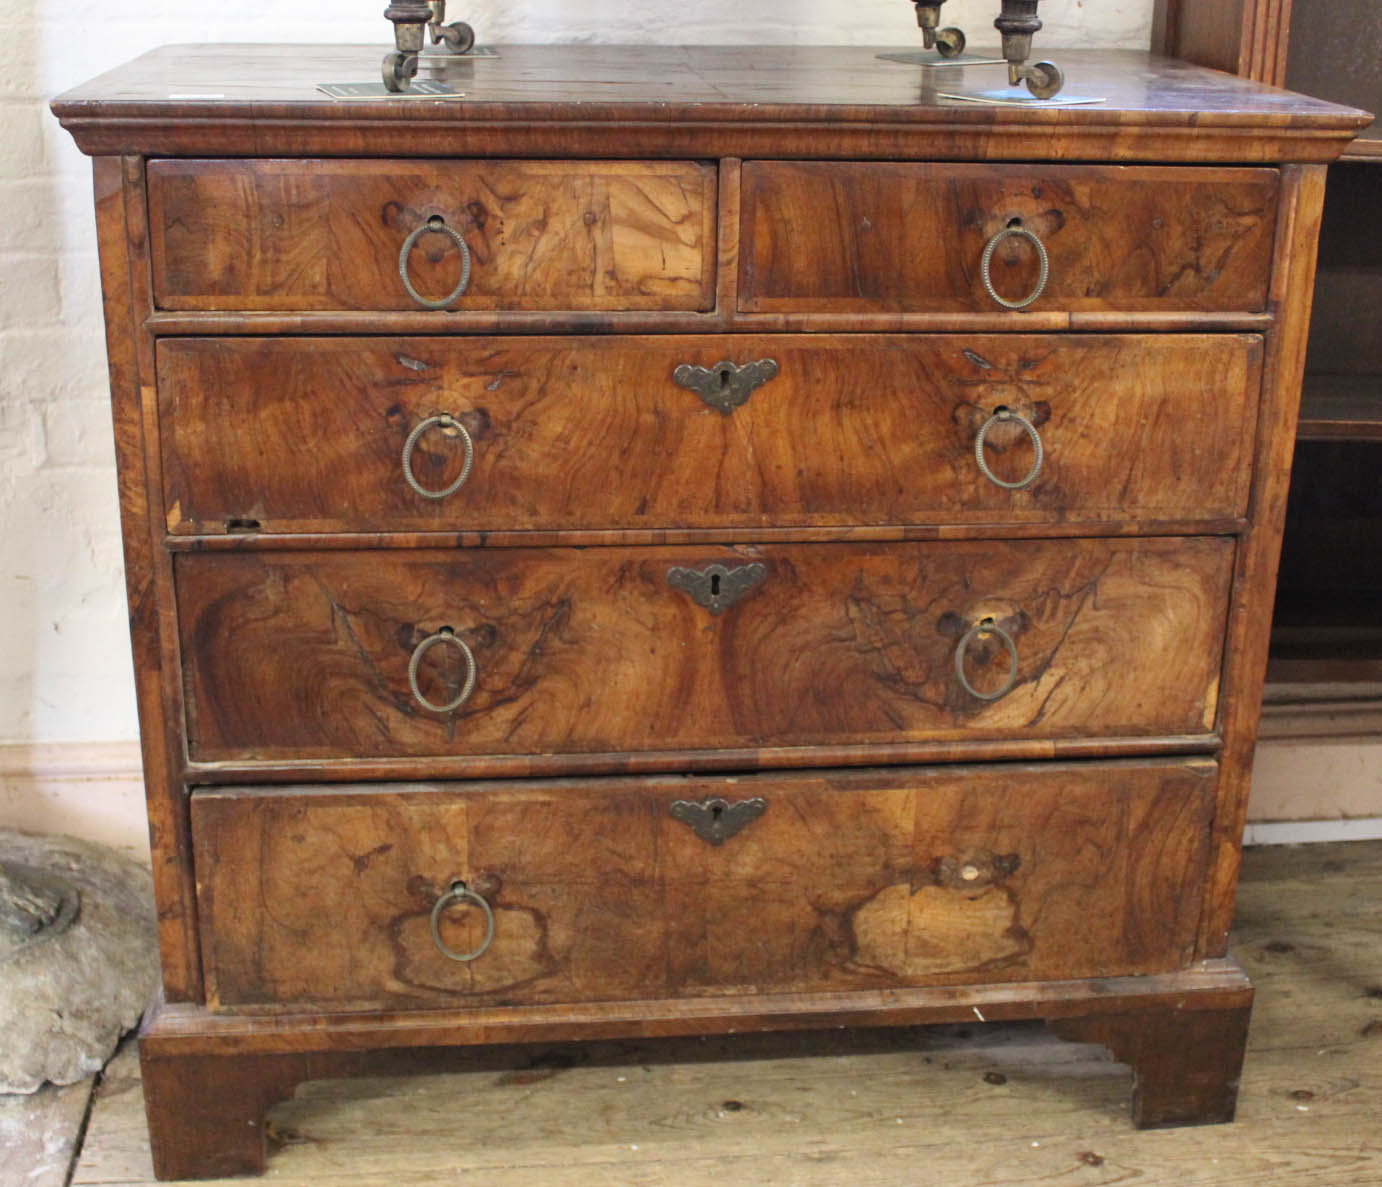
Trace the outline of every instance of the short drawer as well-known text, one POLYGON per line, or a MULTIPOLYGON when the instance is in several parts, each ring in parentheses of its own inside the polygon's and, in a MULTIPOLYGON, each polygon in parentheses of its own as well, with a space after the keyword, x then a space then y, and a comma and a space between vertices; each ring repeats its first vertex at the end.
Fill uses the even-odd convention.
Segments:
POLYGON ((716 178, 713 166, 692 162, 588 162, 372 160, 156 160, 147 166, 154 296, 158 307, 171 310, 413 310, 439 307, 457 310, 705 310, 714 304, 716 178))
POLYGON ((1268 169, 780 162, 747 162, 743 168, 739 308, 748 311, 869 311, 994 312, 1030 300, 1032 310, 1109 311, 1263 311, 1276 224, 1278 174, 1268 169), (1041 252, 1048 261, 1048 278, 1041 284, 1041 252))
POLYGON ((941 522, 1114 523, 1232 518, 1246 512, 1261 367, 1262 339, 1247 335, 759 335, 698 337, 388 339, 173 339, 158 345, 161 438, 169 529, 178 534, 401 531, 880 525, 941 522))
POLYGON ((443 755, 605 755, 613 768, 631 751, 686 753, 706 750, 980 740, 1204 734, 1213 726, 1234 541, 1222 538, 872 544, 832 543, 743 547, 404 550, 179 554, 175 564, 190 753, 198 761, 320 760, 443 755))
POLYGON ((204 965, 212 1008, 346 1010, 377 1007, 502 1005, 1142 974, 1182 969, 1193 957, 1217 770, 1210 760, 834 772, 709 779, 661 778, 411 786, 237 787, 195 792, 191 808, 204 965))

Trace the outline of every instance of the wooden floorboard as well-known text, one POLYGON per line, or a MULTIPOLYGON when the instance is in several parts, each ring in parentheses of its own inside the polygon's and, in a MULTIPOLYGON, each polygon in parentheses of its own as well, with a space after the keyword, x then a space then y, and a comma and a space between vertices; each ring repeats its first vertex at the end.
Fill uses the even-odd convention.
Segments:
MULTIPOLYGON (((265 1183, 303 1187, 406 1187, 470 1181, 493 1187, 572 1187, 579 1185, 911 1185, 922 1182, 979 1187, 1145 1183, 1349 1187, 1382 1181, 1382 841, 1249 851, 1244 870, 1234 951, 1259 986, 1236 1124, 1139 1133, 1126 1121, 1131 1074, 1098 1049, 1058 1042, 1039 1023, 600 1044, 459 1057, 460 1072, 309 1084, 271 1114, 272 1148, 265 1183)), ((73 1184, 144 1187, 152 1180, 134 1052, 126 1050, 102 1079, 73 1184)))
POLYGON ((64 1187, 68 1180, 69 1169, 78 1149, 94 1082, 87 1080, 71 1086, 57 1087, 49 1084, 32 1094, 0 1094, 0 1184, 4 1187, 64 1187))

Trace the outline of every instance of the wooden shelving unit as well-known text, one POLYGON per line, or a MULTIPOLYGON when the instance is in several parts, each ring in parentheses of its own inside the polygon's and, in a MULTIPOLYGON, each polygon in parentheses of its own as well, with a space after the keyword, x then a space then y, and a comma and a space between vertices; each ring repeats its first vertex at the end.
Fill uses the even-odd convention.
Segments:
MULTIPOLYGON (((1361 694, 1367 683, 1382 681, 1382 494, 1382 307, 1382 122, 1367 128, 1329 173, 1297 445, 1273 627, 1268 702, 1298 699, 1298 690, 1313 689, 1308 698, 1329 701, 1361 694)), ((1290 0, 1157 0, 1152 47, 1166 54, 1316 96, 1382 113, 1382 7, 1371 0, 1338 0, 1328 5, 1292 5, 1290 0)))
POLYGON ((1309 373, 1303 390, 1301 412, 1297 435, 1297 441, 1335 441, 1382 442, 1382 374, 1349 374, 1309 373))

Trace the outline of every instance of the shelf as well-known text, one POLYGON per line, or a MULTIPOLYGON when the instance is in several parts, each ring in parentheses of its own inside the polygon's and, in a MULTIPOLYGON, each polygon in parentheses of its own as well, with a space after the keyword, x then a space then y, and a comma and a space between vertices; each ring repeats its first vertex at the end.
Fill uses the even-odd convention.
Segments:
POLYGON ((1382 684, 1382 625, 1374 627, 1361 622, 1350 626, 1301 625, 1297 626, 1275 625, 1273 629, 1267 678, 1269 685, 1332 684, 1382 684))
POLYGON ((1375 123, 1364 134, 1356 138, 1342 155, 1340 161, 1382 164, 1382 129, 1375 123))
POLYGON ((1304 378, 1300 417, 1296 439, 1308 441, 1333 440, 1382 441, 1382 375, 1332 374, 1307 373, 1304 378))
POLYGON ((1382 736, 1382 683, 1363 680, 1352 682, 1292 682, 1281 678, 1283 668, 1269 669, 1258 735, 1259 739, 1310 741, 1324 739, 1343 739, 1382 736))

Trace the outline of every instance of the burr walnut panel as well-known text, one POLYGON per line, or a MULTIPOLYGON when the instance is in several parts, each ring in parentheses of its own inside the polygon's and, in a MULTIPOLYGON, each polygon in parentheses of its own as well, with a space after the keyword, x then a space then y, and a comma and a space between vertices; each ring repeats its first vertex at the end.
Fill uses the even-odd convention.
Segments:
MULTIPOLYGON (((1264 309, 1276 221, 1278 175, 1274 170, 1090 166, 1018 166, 769 161, 744 164, 739 308, 749 310, 989 312, 1003 308, 986 291, 980 271, 987 243, 1006 228, 1020 228, 1039 237, 1049 257, 1049 281, 1030 309, 1081 311, 1252 311, 1264 309)), ((1015 234, 995 246, 990 271, 996 293, 1010 301, 1022 300, 1039 282, 1039 256, 1031 242, 1015 234)))
MULTIPOLYGON (((147 166, 154 295, 159 307, 172 310, 394 310, 419 308, 400 275, 400 256, 410 235, 437 217, 465 240, 472 260, 469 284, 449 308, 481 310, 700 310, 712 307, 716 179, 713 165, 671 161, 637 162, 237 160, 155 160, 147 166)), ((425 229, 407 256, 408 277, 422 297, 439 301, 453 291, 462 277, 461 253, 450 233, 425 229)))
POLYGON ((345 760, 363 757, 697 751, 734 747, 860 745, 927 741, 1204 734, 1213 727, 1234 542, 1220 538, 780 545, 735 549, 707 547, 182 554, 175 558, 190 752, 194 761, 345 760), (422 698, 447 705, 473 680, 473 694, 451 713, 425 709, 410 684, 410 663, 422 698), (443 645, 419 646, 446 628, 454 633, 443 645), (699 604, 688 573, 702 573, 699 604))
MULTIPOLYGON (((608 779, 450 785, 202 790, 191 799, 209 1004, 221 1009, 317 1010, 549 1003, 763 991, 807 991, 1165 972, 1183 968, 1192 959, 1217 767, 1207 760, 841 772, 725 778, 608 779), (434 903, 458 880, 487 900, 494 913, 494 942, 472 962, 449 960, 434 945, 430 924, 434 903), (670 812, 674 803, 763 801, 761 813, 721 844, 709 844, 670 812)), ((474 951, 487 936, 482 912, 473 904, 443 909, 438 934, 453 951, 474 951)))
POLYGON ((1244 335, 757 335, 704 337, 568 338, 172 339, 157 347, 167 525, 174 534, 223 533, 251 525, 262 533, 851 525, 929 523, 1116 523, 1237 517, 1246 510, 1263 341, 1244 335), (729 411, 675 381, 679 367, 762 361, 776 368, 729 411), (975 459, 976 437, 985 431, 984 456, 996 479, 1019 483, 1037 463, 1034 443, 1015 420, 986 423, 1003 407, 1029 420, 1043 443, 1040 472, 1026 489, 1007 489, 983 475, 975 459), (424 490, 443 491, 465 474, 464 484, 445 498, 427 498, 404 479, 403 448, 424 422, 443 413, 456 419, 418 433, 408 465, 424 490), (247 449, 227 424, 253 424, 256 448, 247 449))

